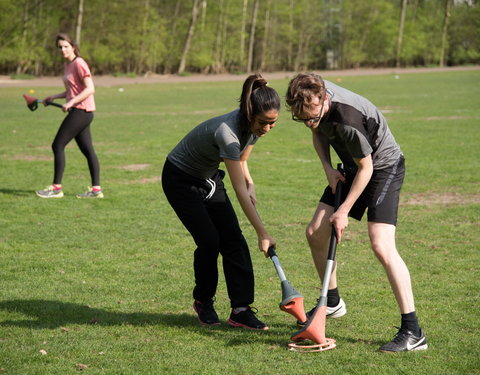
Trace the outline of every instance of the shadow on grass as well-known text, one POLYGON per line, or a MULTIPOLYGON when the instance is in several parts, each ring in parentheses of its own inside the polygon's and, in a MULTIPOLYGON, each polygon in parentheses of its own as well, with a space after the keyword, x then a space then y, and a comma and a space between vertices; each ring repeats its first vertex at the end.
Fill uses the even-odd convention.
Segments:
POLYGON ((209 327, 201 326, 194 314, 145 313, 140 312, 126 313, 105 310, 68 302, 35 299, 27 300, 16 299, 0 301, 0 309, 14 313, 20 313, 26 316, 13 320, 5 320, 0 322, 0 327, 16 327, 34 329, 56 329, 74 324, 85 325, 96 325, 101 327, 116 326, 150 326, 158 325, 170 328, 174 327, 187 329, 216 339, 222 340, 226 346, 239 346, 254 343, 264 343, 274 347, 287 347, 290 332, 295 330, 293 325, 285 323, 265 331, 258 331, 233 328, 224 322, 220 325, 209 327))
POLYGON ((18 196, 28 196, 32 195, 32 197, 35 193, 35 191, 33 190, 28 190, 12 189, 0 188, 0 194, 6 194, 18 196))
MULTIPOLYGON (((298 330, 292 323, 277 324, 266 331, 257 331, 234 328, 225 323, 211 327, 200 326, 196 316, 192 314, 145 313, 139 312, 125 313, 100 309, 78 304, 58 301, 34 299, 28 300, 15 300, 0 301, 0 310, 5 310, 14 313, 21 313, 31 318, 20 318, 16 320, 5 320, 0 322, 0 327, 16 327, 34 329, 54 329, 68 326, 73 324, 107 326, 160 326, 182 328, 200 333, 208 337, 223 341, 225 346, 241 346, 256 343, 262 343, 268 345, 273 349, 283 348, 287 351, 287 345, 290 341, 290 336, 298 330)), ((352 337, 340 337, 331 332, 332 336, 337 340, 337 346, 340 342, 359 343, 378 348, 383 342, 375 340, 359 340, 352 337)))
POLYGON ((0 326, 9 326, 26 327, 36 329, 49 329, 61 327, 70 324, 80 324, 105 326, 124 325, 161 325, 182 327, 198 325, 196 318, 192 315, 184 314, 126 313, 109 311, 78 304, 58 301, 33 299, 34 300, 9 300, 0 302, 0 310, 4 310, 21 313, 35 319, 27 319, 9 320, 0 322, 0 326))

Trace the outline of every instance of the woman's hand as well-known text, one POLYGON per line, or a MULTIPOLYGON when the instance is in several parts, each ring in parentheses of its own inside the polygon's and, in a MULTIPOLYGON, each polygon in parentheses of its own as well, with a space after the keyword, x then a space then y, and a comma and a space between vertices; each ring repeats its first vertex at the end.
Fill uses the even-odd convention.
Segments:
POLYGON ((68 112, 69 109, 72 108, 75 103, 74 103, 71 101, 68 102, 62 105, 62 111, 64 112, 68 112))
POLYGON ((49 96, 45 98, 42 101, 43 105, 46 106, 47 106, 54 101, 55 97, 56 96, 49 96))
POLYGON ((268 249, 273 246, 274 247, 276 246, 276 242, 271 236, 267 234, 265 237, 261 238, 259 236, 258 241, 259 249, 264 252, 265 257, 269 257, 268 253, 268 249))

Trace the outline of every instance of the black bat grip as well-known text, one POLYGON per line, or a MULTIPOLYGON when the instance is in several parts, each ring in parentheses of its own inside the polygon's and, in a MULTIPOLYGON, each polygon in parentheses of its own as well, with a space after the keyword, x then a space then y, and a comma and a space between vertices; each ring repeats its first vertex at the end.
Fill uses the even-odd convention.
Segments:
MULTIPOLYGON (((342 191, 343 183, 340 179, 337 183, 334 201, 334 211, 338 211, 337 210, 341 204, 341 195, 342 191)), ((342 164, 338 164, 337 169, 338 170, 343 173, 343 166, 342 164)))
POLYGON ((60 108, 64 107, 61 104, 53 102, 47 102, 45 103, 48 107, 49 105, 54 106, 60 108))
POLYGON ((277 256, 276 251, 275 253, 275 249, 272 245, 271 248, 270 246, 267 252, 270 258, 274 257, 272 256, 277 256))

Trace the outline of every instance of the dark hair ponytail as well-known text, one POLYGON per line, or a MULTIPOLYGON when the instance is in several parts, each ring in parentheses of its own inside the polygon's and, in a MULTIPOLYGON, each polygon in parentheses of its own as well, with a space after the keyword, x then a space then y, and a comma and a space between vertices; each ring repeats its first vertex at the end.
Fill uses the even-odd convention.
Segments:
POLYGON ((68 42, 72 47, 76 57, 79 57, 80 55, 79 47, 69 35, 65 33, 59 33, 56 37, 56 45, 58 48, 58 42, 61 40, 68 42))
POLYGON ((240 111, 245 121, 243 121, 244 130, 248 130, 256 115, 267 112, 271 110, 280 110, 280 99, 278 93, 271 87, 267 86, 267 81, 258 73, 249 76, 244 83, 240 100, 240 111))

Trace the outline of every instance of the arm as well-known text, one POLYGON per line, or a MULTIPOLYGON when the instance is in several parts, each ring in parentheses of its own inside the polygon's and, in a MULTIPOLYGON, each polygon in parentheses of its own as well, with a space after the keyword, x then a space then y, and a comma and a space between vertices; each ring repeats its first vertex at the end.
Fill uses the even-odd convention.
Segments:
POLYGON ((225 164, 234 190, 241 207, 247 218, 256 231, 258 238, 259 249, 264 252, 265 256, 268 257, 267 251, 270 246, 275 246, 275 240, 269 235, 257 213, 254 203, 253 203, 246 183, 247 177, 241 164, 245 164, 247 160, 237 161, 229 159, 224 159, 225 164))
POLYGON ((240 158, 240 162, 244 176, 245 180, 245 183, 247 187, 248 193, 252 202, 255 207, 256 203, 256 193, 254 183, 249 171, 248 165, 247 161, 254 146, 250 144, 245 150, 242 154, 240 158))
POLYGON ((332 214, 329 220, 335 228, 337 235, 338 243, 340 243, 342 234, 344 230, 348 225, 348 214, 356 201, 360 196, 369 182, 373 173, 373 163, 371 155, 369 155, 360 159, 354 159, 358 169, 349 192, 345 200, 341 205, 336 212, 332 214))
POLYGON ((57 94, 49 96, 43 99, 42 101, 45 107, 46 106, 49 105, 47 104, 54 101, 55 99, 64 98, 66 97, 66 91, 63 92, 58 94, 57 94))
POLYGON ((338 180, 345 182, 345 178, 337 169, 333 168, 331 163, 330 146, 328 138, 319 131, 315 129, 312 129, 313 144, 316 151, 322 163, 329 185, 331 188, 334 194, 338 180))
POLYGON ((85 86, 85 89, 79 93, 79 94, 63 105, 63 110, 64 112, 68 111, 68 109, 81 102, 87 98, 91 95, 93 95, 95 91, 95 89, 92 77, 88 76, 83 78, 83 82, 85 86))

